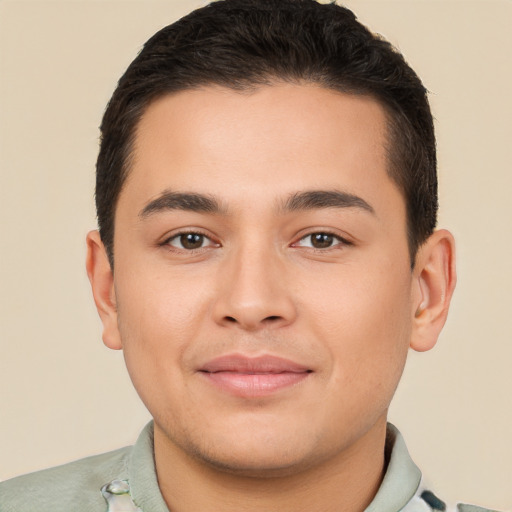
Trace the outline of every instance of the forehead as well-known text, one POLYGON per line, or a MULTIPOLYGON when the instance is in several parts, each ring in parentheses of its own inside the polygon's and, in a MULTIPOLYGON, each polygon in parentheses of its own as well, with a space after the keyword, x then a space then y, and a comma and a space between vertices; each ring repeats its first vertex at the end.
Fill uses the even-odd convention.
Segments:
POLYGON ((160 98, 148 106, 137 127, 131 168, 126 186, 120 197, 120 203, 124 202, 124 196, 131 196, 130 203, 153 198, 167 189, 193 191, 217 195, 234 204, 250 200, 268 203, 270 199, 306 189, 333 188, 365 194, 373 200, 395 188, 387 173, 387 119, 383 107, 371 97, 344 94, 313 85, 282 84, 262 87, 247 93, 214 86, 180 92, 160 98))

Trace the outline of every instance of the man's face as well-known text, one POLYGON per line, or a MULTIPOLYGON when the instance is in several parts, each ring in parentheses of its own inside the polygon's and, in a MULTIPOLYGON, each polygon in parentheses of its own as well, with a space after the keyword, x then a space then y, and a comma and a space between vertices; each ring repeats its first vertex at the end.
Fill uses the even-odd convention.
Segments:
POLYGON ((383 109, 372 99, 341 94, 315 86, 275 85, 244 93, 212 87, 170 95, 151 104, 138 126, 132 167, 116 208, 114 284, 118 326, 128 369, 135 386, 155 420, 155 436, 178 451, 223 468, 249 472, 303 469, 344 453, 361 438, 384 424, 388 406, 404 366, 414 314, 404 199, 386 172, 386 121, 383 109))

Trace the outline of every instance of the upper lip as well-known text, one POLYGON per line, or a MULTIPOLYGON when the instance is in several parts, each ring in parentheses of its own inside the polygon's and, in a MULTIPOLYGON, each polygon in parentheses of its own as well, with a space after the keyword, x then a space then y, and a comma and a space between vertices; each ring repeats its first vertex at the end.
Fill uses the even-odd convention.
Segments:
POLYGON ((263 355, 255 357, 246 356, 241 354, 230 354, 215 358, 203 365, 199 370, 206 373, 229 372, 256 374, 289 373, 300 373, 311 372, 312 370, 305 366, 290 360, 276 356, 270 355, 263 355))

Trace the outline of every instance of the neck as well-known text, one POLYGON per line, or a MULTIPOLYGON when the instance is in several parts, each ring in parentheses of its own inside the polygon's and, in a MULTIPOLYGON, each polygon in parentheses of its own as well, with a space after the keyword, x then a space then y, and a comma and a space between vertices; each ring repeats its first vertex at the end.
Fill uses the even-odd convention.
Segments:
POLYGON ((268 512, 298 512, 303 511, 328 512, 363 512, 377 493, 385 471, 384 451, 386 422, 384 418, 348 448, 328 459, 296 472, 290 470, 286 475, 275 477, 242 476, 215 468, 185 453, 171 441, 155 423, 155 461, 160 490, 171 512, 219 512, 254 512, 264 510, 268 512))

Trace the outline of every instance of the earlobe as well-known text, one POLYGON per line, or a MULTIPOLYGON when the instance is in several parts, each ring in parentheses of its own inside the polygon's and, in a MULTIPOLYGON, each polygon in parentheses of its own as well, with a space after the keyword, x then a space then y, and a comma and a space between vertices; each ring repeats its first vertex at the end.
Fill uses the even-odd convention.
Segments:
POLYGON ((413 326, 410 347, 417 351, 427 351, 434 347, 446 320, 450 303, 456 283, 455 256, 455 246, 453 236, 446 229, 434 232, 418 251, 414 273, 413 306, 413 326))
POLYGON ((87 246, 86 268, 92 290, 95 303, 101 320, 103 325, 103 340, 106 346, 112 349, 118 350, 122 348, 122 345, 117 323, 117 310, 115 294, 113 274, 105 248, 102 242, 98 231, 95 230, 88 233, 86 240, 87 246))

